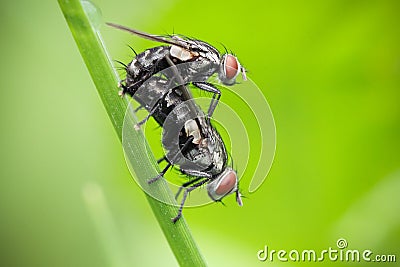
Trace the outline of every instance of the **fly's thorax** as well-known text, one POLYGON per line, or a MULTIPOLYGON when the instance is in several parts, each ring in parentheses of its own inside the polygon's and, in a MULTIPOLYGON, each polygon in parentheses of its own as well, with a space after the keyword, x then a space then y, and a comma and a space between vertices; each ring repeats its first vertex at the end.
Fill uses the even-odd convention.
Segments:
POLYGON ((193 82, 203 82, 208 80, 212 75, 218 71, 219 67, 219 65, 212 61, 206 60, 202 59, 204 60, 198 60, 191 62, 190 62, 188 70, 189 70, 191 78, 193 82))
POLYGON ((174 45, 170 47, 170 53, 171 57, 172 57, 184 62, 187 61, 194 59, 194 58, 199 56, 200 55, 196 52, 191 51, 187 49, 174 45))
POLYGON ((214 47, 206 42, 199 40, 190 40, 192 47, 193 50, 198 52, 200 57, 207 59, 207 60, 216 64, 219 64, 220 60, 220 54, 218 50, 214 47))
POLYGON ((193 138, 193 139, 192 143, 198 145, 202 140, 201 132, 196 121, 192 119, 191 119, 187 121, 186 120, 184 128, 185 127, 186 136, 188 137, 192 136, 193 138))
MULTIPOLYGON (((183 123, 178 123, 178 119, 166 120, 163 127, 163 145, 167 152, 167 157, 175 164, 180 166, 182 171, 188 174, 203 177, 213 177, 218 175, 225 170, 227 162, 227 155, 224 144, 221 137, 211 124, 210 120, 203 115, 201 112, 193 119, 188 119, 184 121, 185 116, 181 117, 183 123), (187 149, 182 150, 183 146, 189 142, 187 149)), ((173 113, 180 113, 184 111, 175 109, 173 113)), ((184 108, 185 105, 178 105, 184 108)))

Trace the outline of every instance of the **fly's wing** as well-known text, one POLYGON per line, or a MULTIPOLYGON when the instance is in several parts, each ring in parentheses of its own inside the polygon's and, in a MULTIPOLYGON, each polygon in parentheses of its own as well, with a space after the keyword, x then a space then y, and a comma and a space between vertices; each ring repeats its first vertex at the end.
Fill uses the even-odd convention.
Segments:
POLYGON ((128 27, 113 23, 107 22, 106 24, 117 29, 119 29, 149 40, 163 43, 182 48, 187 51, 191 54, 191 58, 196 57, 203 57, 215 62, 219 62, 219 51, 214 47, 207 43, 203 41, 186 37, 182 35, 165 36, 155 35, 139 31, 128 27))
POLYGON ((122 30, 149 40, 164 43, 171 45, 174 45, 188 50, 190 49, 189 45, 185 43, 183 39, 182 40, 178 40, 170 38, 157 35, 154 35, 142 32, 128 27, 113 23, 111 23, 107 22, 106 24, 112 27, 122 30))

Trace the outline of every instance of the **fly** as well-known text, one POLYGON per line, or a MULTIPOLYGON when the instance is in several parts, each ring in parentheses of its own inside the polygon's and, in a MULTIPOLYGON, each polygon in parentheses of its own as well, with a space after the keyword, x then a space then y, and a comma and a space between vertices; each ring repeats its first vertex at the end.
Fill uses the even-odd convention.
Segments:
MULTIPOLYGON (((219 201, 224 197, 235 192, 237 203, 242 206, 241 196, 238 185, 239 181, 236 171, 228 163, 228 157, 224 142, 218 132, 211 124, 209 117, 205 116, 203 112, 192 99, 186 99, 184 92, 187 90, 185 85, 178 86, 173 81, 157 76, 153 76, 143 83, 141 87, 133 93, 127 92, 130 95, 146 109, 149 113, 145 120, 152 116, 163 129, 162 145, 167 152, 165 156, 157 162, 159 163, 165 160, 167 164, 157 177, 152 178, 147 182, 150 184, 163 177, 167 170, 173 166, 179 166, 181 172, 191 178, 188 182, 184 183, 177 192, 176 199, 184 189, 182 198, 177 216, 171 219, 174 223, 181 217, 184 204, 189 193, 203 185, 207 185, 207 191, 210 198, 215 201, 219 201)), ((121 84, 121 86, 130 87, 130 80, 126 79, 126 84, 121 84)))
POLYGON ((155 74, 170 67, 174 64, 188 63, 187 67, 180 69, 180 75, 186 84, 192 83, 195 87, 213 94, 211 102, 207 113, 208 117, 211 117, 218 103, 221 96, 221 91, 214 85, 206 81, 216 72, 221 83, 229 86, 236 83, 236 78, 240 72, 244 81, 246 78, 246 71, 240 63, 235 55, 229 53, 221 54, 217 49, 206 42, 200 40, 188 38, 181 35, 170 35, 164 36, 154 35, 138 31, 127 27, 112 23, 106 23, 110 26, 153 41, 164 43, 165 45, 150 48, 139 54, 127 65, 126 72, 127 70, 126 83, 128 85, 122 88, 121 94, 129 93, 132 96, 140 86, 148 79, 155 74))

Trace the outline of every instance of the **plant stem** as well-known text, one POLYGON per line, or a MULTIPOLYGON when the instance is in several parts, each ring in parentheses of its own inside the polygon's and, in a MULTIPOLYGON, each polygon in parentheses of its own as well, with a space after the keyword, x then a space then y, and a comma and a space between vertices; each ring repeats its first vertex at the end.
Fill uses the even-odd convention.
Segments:
MULTIPOLYGON (((93 80, 106 110, 120 140, 122 142, 122 130, 125 112, 129 102, 124 98, 118 96, 116 88, 118 77, 111 63, 96 26, 100 26, 100 16, 96 10, 95 6, 86 0, 84 8, 79 0, 58 0, 60 6, 86 65, 93 80)), ((161 196, 164 201, 159 201, 146 194, 145 195, 162 230, 178 262, 182 266, 207 266, 199 250, 183 217, 175 224, 171 223, 171 218, 175 217, 178 210, 176 206, 169 205, 164 203, 176 203, 175 199, 166 182, 160 179, 160 181, 153 184, 148 188, 154 193, 153 195, 161 196)), ((137 140, 127 153, 132 157, 131 166, 140 182, 144 185, 148 179, 153 178, 158 174, 158 168, 153 155, 149 155, 147 151, 148 145, 141 131, 134 131, 131 135, 137 140)))

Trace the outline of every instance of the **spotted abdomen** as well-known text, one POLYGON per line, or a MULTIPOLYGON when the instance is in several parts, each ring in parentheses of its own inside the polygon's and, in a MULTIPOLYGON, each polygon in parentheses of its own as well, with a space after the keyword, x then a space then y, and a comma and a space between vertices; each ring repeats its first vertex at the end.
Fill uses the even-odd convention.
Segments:
POLYGON ((159 47, 150 48, 139 54, 129 63, 127 68, 126 85, 132 89, 137 89, 149 78, 154 74, 169 66, 165 58, 169 53, 170 46, 157 46, 159 47))

